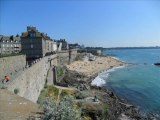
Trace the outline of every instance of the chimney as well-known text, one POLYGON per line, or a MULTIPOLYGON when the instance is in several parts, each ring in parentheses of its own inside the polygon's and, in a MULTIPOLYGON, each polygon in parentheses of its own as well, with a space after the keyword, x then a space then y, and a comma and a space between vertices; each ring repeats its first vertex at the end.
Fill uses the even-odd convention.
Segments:
POLYGON ((31 26, 27 26, 27 31, 28 31, 32 30, 37 31, 36 28, 36 27, 31 26))

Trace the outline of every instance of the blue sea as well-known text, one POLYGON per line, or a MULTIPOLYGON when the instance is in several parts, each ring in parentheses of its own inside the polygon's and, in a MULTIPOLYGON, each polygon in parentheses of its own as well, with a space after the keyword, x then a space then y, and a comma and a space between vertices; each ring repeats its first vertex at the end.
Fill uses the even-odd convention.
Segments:
POLYGON ((109 55, 117 58, 128 63, 134 63, 125 67, 110 71, 109 74, 107 73, 103 73, 102 78, 106 80, 106 84, 105 86, 110 89, 118 96, 126 100, 130 103, 138 107, 141 112, 145 114, 152 113, 159 115, 160 115, 160 67, 153 65, 156 62, 160 62, 160 49, 109 49, 111 50, 106 50, 102 53, 105 55, 109 55), (106 77, 104 77, 105 75, 106 74, 106 77))

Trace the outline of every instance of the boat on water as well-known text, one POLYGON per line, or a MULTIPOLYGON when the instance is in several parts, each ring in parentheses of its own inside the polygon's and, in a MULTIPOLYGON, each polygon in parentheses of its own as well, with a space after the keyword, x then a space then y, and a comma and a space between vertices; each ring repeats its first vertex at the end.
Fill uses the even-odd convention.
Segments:
POLYGON ((159 66, 160 66, 160 63, 154 63, 154 65, 159 66))

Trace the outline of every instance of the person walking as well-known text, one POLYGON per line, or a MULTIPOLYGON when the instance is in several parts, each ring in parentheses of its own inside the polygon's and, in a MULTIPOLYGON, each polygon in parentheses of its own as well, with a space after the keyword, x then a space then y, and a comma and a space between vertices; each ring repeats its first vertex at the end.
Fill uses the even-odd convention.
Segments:
MULTIPOLYGON (((10 77, 9 76, 5 76, 5 80, 6 82, 10 81, 10 77)), ((4 84, 4 81, 3 82, 4 84)))

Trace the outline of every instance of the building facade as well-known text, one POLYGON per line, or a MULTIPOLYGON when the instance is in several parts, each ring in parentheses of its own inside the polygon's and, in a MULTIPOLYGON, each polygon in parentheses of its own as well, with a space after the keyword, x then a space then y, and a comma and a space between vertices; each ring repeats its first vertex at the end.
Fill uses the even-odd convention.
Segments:
POLYGON ((47 35, 47 34, 42 33, 37 30, 36 27, 32 27, 28 26, 27 29, 27 31, 22 33, 21 37, 22 49, 22 53, 27 55, 25 56, 28 58, 38 58, 43 57, 57 51, 56 43, 48 36, 47 35))
POLYGON ((64 50, 68 50, 69 48, 69 46, 66 40, 64 39, 59 39, 61 40, 56 40, 57 46, 58 51, 64 50))
POLYGON ((0 54, 8 54, 17 53, 21 52, 21 38, 20 37, 10 36, 0 36, 0 54))

